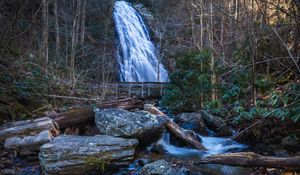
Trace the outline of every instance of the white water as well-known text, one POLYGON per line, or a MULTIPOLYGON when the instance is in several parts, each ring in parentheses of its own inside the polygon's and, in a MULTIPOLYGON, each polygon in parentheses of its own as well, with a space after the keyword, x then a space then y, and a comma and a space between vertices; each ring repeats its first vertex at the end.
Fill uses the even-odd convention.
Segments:
POLYGON ((117 61, 119 66, 120 77, 121 81, 130 82, 166 82, 169 80, 167 71, 162 64, 160 64, 157 58, 157 49, 151 41, 149 33, 147 28, 141 16, 128 2, 122 1, 116 1, 114 8, 114 20, 116 25, 116 29, 118 37, 117 61))
POLYGON ((215 137, 209 136, 198 136, 201 138, 203 146, 207 148, 207 151, 200 151, 195 149, 184 147, 180 147, 175 145, 170 142, 170 133, 164 133, 164 135, 158 142, 158 144, 162 146, 165 151, 169 154, 177 156, 185 156, 202 157, 210 155, 224 153, 232 151, 236 151, 245 149, 247 146, 243 144, 238 143, 228 138, 215 137))

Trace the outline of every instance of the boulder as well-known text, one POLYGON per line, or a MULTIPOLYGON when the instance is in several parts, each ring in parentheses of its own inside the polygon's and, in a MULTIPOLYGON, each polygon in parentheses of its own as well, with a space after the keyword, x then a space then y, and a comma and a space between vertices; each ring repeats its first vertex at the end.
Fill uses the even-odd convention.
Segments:
POLYGON ((148 112, 142 111, 134 112, 130 112, 125 110, 119 109, 107 109, 101 110, 97 109, 95 112, 95 121, 98 128, 101 134, 115 136, 115 137, 134 138, 138 138, 142 144, 147 144, 159 138, 163 131, 164 125, 167 121, 165 117, 154 115, 148 112))
POLYGON ((134 157, 135 148, 138 143, 138 139, 128 139, 120 138, 104 135, 98 135, 96 136, 59 136, 54 139, 50 142, 40 147, 39 160, 44 174, 71 174, 76 175, 85 174, 93 170, 104 171, 114 167, 127 166, 134 157))
POLYGON ((201 117, 204 121, 207 127, 213 130, 214 131, 214 135, 217 136, 221 137, 224 136, 230 136, 232 135, 232 131, 231 130, 226 124, 224 120, 219 117, 215 116, 210 114, 205 111, 202 110, 200 111, 201 117))
POLYGON ((141 173, 141 174, 146 175, 174 175, 176 173, 174 169, 173 169, 169 163, 164 160, 160 160, 147 164, 142 168, 141 173))
POLYGON ((199 134, 203 135, 207 135, 208 133, 208 131, 203 119, 202 118, 200 113, 182 113, 175 116, 174 121, 176 123, 181 127, 188 130, 191 130, 199 134))

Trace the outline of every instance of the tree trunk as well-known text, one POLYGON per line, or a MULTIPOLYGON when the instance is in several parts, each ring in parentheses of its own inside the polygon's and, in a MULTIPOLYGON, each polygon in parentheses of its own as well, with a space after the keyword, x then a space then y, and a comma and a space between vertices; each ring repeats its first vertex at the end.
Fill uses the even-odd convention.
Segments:
POLYGON ((231 153, 214 155, 206 157, 199 161, 195 163, 196 165, 205 164, 217 164, 233 166, 252 167, 263 167, 278 168, 282 168, 292 170, 300 170, 300 156, 290 157, 272 157, 262 156, 252 152, 242 152, 240 153, 231 153))
POLYGON ((57 129, 55 125, 52 121, 51 119, 44 117, 43 118, 39 118, 34 120, 28 120, 13 122, 5 124, 0 127, 0 141, 3 139, 10 138, 8 137, 22 136, 26 136, 31 134, 40 133, 40 132, 45 130, 49 130, 55 133, 56 131, 57 133, 57 129))
POLYGON ((84 45, 85 35, 85 29, 86 13, 86 0, 83 0, 81 16, 82 20, 81 18, 81 26, 80 31, 81 29, 80 36, 80 43, 82 49, 84 45))
POLYGON ((55 24, 55 28, 56 48, 55 53, 56 51, 56 57, 60 56, 59 55, 60 43, 60 35, 59 37, 60 33, 59 28, 58 13, 58 6, 57 2, 58 4, 57 0, 54 0, 54 12, 55 24))
POLYGON ((72 34, 71 45, 71 50, 70 67, 70 78, 73 84, 74 82, 75 84, 75 65, 76 53, 76 49, 78 42, 78 35, 80 18, 81 8, 81 0, 78 0, 77 3, 76 12, 73 18, 72 34))
MULTIPOLYGON (((53 114, 46 116, 52 119, 57 123, 60 128, 65 128, 74 125, 79 124, 83 122, 87 122, 93 120, 95 116, 92 106, 83 106, 83 107, 76 109, 71 110, 63 113, 53 114)), ((136 99, 130 98, 126 99, 124 99, 116 101, 104 103, 98 106, 97 107, 101 109, 112 108, 119 108, 128 110, 137 108, 141 105, 141 101, 136 99)))
POLYGON ((252 35, 250 47, 251 47, 251 52, 252 70, 252 101, 255 106, 256 106, 256 97, 257 95, 255 82, 256 74, 256 48, 257 46, 256 39, 254 31, 254 13, 255 13, 253 9, 254 9, 254 0, 252 0, 251 3, 252 10, 251 13, 251 33, 252 35))
POLYGON ((296 14, 296 19, 295 24, 296 22, 294 29, 293 46, 293 51, 297 53, 294 54, 299 55, 300 53, 300 25, 300 0, 294 0, 295 5, 297 10, 295 16, 296 14))
POLYGON ((9 138, 5 140, 4 148, 8 150, 18 150, 19 153, 24 155, 29 154, 37 154, 39 151, 40 146, 52 140, 53 136, 52 132, 48 130, 44 130, 43 132, 37 133, 33 135, 21 136, 17 136, 9 138))
MULTIPOLYGON (((217 76, 216 78, 215 68, 214 63, 215 65, 215 60, 214 53, 212 53, 211 56, 211 73, 212 71, 211 80, 212 87, 211 90, 212 88, 211 96, 212 100, 217 100, 217 97, 216 90, 215 86, 217 82, 217 76)), ((209 31, 210 35, 209 34, 210 38, 210 47, 213 51, 214 49, 214 35, 213 26, 214 28, 213 21, 213 4, 211 3, 213 3, 211 0, 210 5, 210 16, 211 14, 210 21, 210 33, 209 31)))
POLYGON ((41 54, 41 64, 47 76, 48 66, 48 0, 42 0, 42 34, 41 54))
MULTIPOLYGON (((181 128, 175 123, 171 120, 168 120, 168 121, 165 125, 167 128, 179 138, 188 144, 200 150, 206 150, 206 149, 199 141, 197 136, 193 134, 193 132, 192 131, 188 131, 181 128)), ((144 106, 144 110, 145 110, 156 115, 159 115, 164 116, 166 115, 154 106, 149 104, 147 104, 144 106)))

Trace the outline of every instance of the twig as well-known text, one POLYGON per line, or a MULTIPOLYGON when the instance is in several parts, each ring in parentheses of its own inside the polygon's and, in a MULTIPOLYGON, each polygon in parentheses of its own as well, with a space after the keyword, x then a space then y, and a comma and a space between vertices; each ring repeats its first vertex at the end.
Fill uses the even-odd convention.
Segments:
POLYGON ((100 100, 98 99, 94 99, 86 98, 74 97, 70 96, 66 96, 52 95, 48 95, 48 97, 55 98, 70 99, 76 100, 89 101, 94 101, 98 102, 100 100))
POLYGON ((280 36, 277 31, 273 28, 272 29, 278 38, 282 43, 285 47, 289 55, 292 59, 295 64, 296 67, 299 73, 300 73, 300 68, 297 62, 294 57, 290 51, 290 50, 287 45, 280 36))
POLYGON ((265 120, 265 118, 263 118, 259 120, 251 125, 240 132, 234 136, 233 135, 232 140, 234 140, 241 136, 243 134, 247 131, 255 126, 260 123, 264 121, 262 120, 265 120))
POLYGON ((1 158, 11 153, 9 152, 4 152, 4 153, 0 155, 0 159, 1 158))

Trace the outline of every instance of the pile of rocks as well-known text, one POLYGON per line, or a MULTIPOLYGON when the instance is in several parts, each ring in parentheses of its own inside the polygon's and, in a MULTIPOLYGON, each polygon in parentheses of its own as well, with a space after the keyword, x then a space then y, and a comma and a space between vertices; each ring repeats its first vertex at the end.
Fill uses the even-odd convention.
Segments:
POLYGON ((68 135, 59 135, 59 127, 54 121, 49 118, 44 117, 33 120, 20 121, 6 124, 0 127, 0 138, 6 150, 10 150, 22 155, 31 154, 38 154, 39 161, 42 169, 45 174, 84 174, 95 169, 108 169, 128 165, 134 159, 135 150, 139 143, 145 144, 159 138, 164 129, 163 125, 166 121, 165 117, 154 115, 144 111, 131 112, 120 109, 104 109, 106 110, 95 109, 95 122, 98 128, 100 135, 90 136, 68 135))
MULTIPOLYGON (((122 109, 95 109, 95 124, 98 130, 97 135, 86 135, 80 136, 78 131, 72 133, 70 128, 63 134, 59 134, 60 130, 58 124, 51 119, 46 117, 30 120, 8 123, 0 127, 0 137, 6 150, 12 150, 20 155, 37 155, 43 172, 46 174, 83 174, 95 170, 99 172, 104 170, 113 169, 117 167, 129 165, 133 160, 137 146, 145 146, 158 140, 161 136, 165 129, 165 125, 168 121, 167 117, 153 114, 143 111, 130 112, 122 109), (67 133, 74 135, 65 135, 67 133)), ((213 129, 217 135, 222 136, 231 134, 230 130, 221 119, 210 115, 203 111, 199 113, 184 113, 176 116, 174 121, 181 127, 195 132, 201 134, 208 134, 208 128, 213 129)), ((165 160, 160 160, 143 166, 141 173, 146 175, 157 174, 178 174, 183 171, 174 170, 165 160)))

